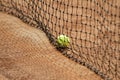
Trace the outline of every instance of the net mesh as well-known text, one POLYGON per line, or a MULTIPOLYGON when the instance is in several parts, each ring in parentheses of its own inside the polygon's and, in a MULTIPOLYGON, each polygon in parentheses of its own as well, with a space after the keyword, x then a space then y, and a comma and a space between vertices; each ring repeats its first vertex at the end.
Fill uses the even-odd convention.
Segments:
POLYGON ((108 80, 120 80, 120 4, 120 0, 0 0, 0 11, 3 11, 16 16, 20 18, 25 22, 26 22, 35 27, 42 29, 50 39, 51 43, 55 44, 56 39, 60 34, 64 34, 70 37, 71 40, 69 49, 62 53, 71 59, 87 67, 102 77, 103 79, 108 80))

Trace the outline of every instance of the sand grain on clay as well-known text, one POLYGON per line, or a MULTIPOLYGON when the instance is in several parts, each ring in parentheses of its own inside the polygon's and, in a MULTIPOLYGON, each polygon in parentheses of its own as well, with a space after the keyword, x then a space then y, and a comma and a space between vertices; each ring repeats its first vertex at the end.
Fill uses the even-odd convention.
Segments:
POLYGON ((20 20, 14 17, 1 12, 0 13, 0 80, 102 80, 101 78, 91 71, 84 67, 72 61, 65 57, 59 52, 50 44, 48 39, 45 34, 41 31, 30 26, 24 23, 20 20))

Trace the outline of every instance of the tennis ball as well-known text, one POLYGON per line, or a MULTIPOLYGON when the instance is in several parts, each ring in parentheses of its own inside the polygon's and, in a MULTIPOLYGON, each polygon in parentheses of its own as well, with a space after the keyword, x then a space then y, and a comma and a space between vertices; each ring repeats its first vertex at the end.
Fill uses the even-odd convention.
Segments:
POLYGON ((60 35, 59 37, 58 35, 57 41, 58 47, 60 47, 64 48, 69 46, 70 42, 69 36, 68 38, 66 35, 60 35))

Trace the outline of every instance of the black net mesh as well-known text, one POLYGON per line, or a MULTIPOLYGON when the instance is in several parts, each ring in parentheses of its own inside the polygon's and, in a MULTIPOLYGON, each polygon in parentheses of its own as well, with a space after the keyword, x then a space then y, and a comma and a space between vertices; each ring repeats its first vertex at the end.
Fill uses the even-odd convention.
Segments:
POLYGON ((56 38, 61 34, 64 34, 70 37, 71 40, 69 49, 64 53, 62 53, 71 59, 87 67, 98 74, 99 75, 104 79, 107 80, 120 80, 120 0, 0 0, 0 11, 3 11, 16 16, 20 18, 25 22, 29 23, 29 24, 41 29, 46 33, 52 43, 55 43, 56 38))

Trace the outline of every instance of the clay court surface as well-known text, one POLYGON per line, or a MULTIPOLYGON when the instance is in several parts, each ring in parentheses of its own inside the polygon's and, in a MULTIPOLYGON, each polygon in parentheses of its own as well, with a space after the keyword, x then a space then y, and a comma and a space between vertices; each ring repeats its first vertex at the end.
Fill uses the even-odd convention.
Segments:
POLYGON ((50 44, 48 39, 45 34, 41 31, 26 24, 17 18, 13 16, 8 15, 4 13, 0 12, 0 80, 103 80, 93 72, 88 69, 87 68, 82 66, 77 63, 76 63, 65 57, 59 52, 55 49, 55 47, 50 44))
POLYGON ((24 23, 19 19, 14 15, 24 17, 22 20, 26 19, 30 23, 29 19, 25 17, 30 17, 31 21, 34 17, 38 21, 49 26, 47 27, 50 31, 50 33, 56 37, 60 34, 65 34, 71 37, 71 41, 72 49, 74 53, 69 53, 75 55, 75 58, 79 59, 95 67, 112 78, 115 78, 115 74, 118 74, 117 78, 119 77, 119 73, 115 72, 116 68, 120 66, 118 61, 119 55, 119 35, 120 29, 119 31, 120 21, 120 5, 119 7, 120 1, 118 0, 111 0, 104 2, 104 0, 99 0, 90 2, 86 0, 76 0, 72 3, 73 0, 61 0, 58 2, 54 0, 47 0, 43 1, 35 0, 36 1, 30 0, 23 0, 19 1, 15 0, 10 1, 4 0, 0 0, 5 7, 0 9, 7 12, 0 12, 0 80, 103 80, 92 71, 66 57, 56 50, 55 46, 50 43, 46 34, 39 29, 24 23), (65 3, 74 6, 83 7, 88 9, 77 8, 67 7, 61 3, 65 3), (12 14, 15 16, 6 14, 6 13, 14 13, 12 14), (110 73, 105 70, 111 69, 110 73), (76 15, 83 15, 77 17, 76 15), (73 14, 71 19, 71 14, 73 14), (114 6, 117 5, 117 8, 114 6), (77 56, 81 55, 82 57, 77 56), (38 14, 40 15, 38 18, 38 14), (81 50, 81 52, 78 51, 81 50), (111 5, 112 2, 112 7, 111 5), (77 26, 76 24, 77 21, 77 26), (91 26, 88 25, 93 25, 91 26))

